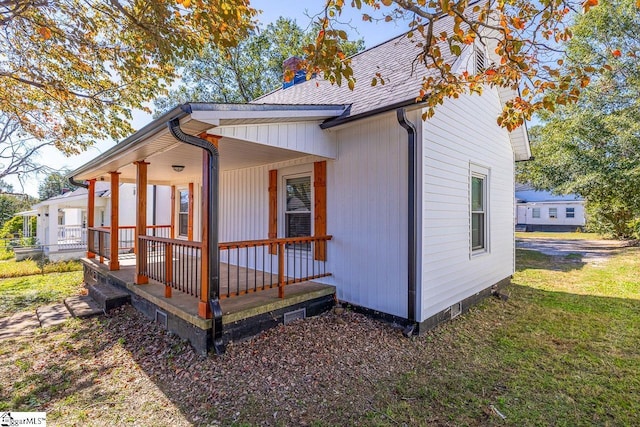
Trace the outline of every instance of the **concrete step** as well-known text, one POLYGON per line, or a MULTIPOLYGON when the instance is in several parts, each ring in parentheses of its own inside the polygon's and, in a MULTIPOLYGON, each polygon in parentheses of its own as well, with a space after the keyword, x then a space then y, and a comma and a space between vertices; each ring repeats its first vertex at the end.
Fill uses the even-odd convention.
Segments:
POLYGON ((89 295, 97 304, 99 308, 106 312, 114 308, 130 303, 130 297, 129 293, 114 286, 106 284, 96 284, 87 286, 89 295))
POLYGON ((65 299, 64 302, 65 305, 73 317, 80 318, 86 318, 101 314, 103 313, 103 311, 95 300, 91 296, 85 295, 87 296, 73 296, 65 299))
POLYGON ((41 326, 44 328, 52 326, 57 325, 64 322, 71 317, 71 314, 65 305, 61 303, 57 304, 49 305, 37 308, 36 313, 41 326))

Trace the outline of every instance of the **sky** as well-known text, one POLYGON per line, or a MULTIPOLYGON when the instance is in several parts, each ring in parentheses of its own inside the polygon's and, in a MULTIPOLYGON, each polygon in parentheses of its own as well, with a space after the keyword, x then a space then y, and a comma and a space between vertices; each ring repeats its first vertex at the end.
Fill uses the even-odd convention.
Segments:
MULTIPOLYGON (((304 29, 312 22, 311 18, 322 12, 325 0, 300 0, 293 2, 289 0, 251 0, 251 5, 262 12, 257 18, 261 27, 275 21, 281 16, 295 19, 298 25, 304 29)), ((379 23, 362 21, 362 11, 348 7, 349 2, 345 2, 347 5, 339 21, 345 24, 343 28, 348 32, 351 39, 364 39, 367 48, 371 47, 390 39, 406 31, 406 27, 401 23, 379 23)), ((80 155, 69 157, 64 156, 54 148, 48 148, 40 154, 38 161, 55 169, 66 169, 73 170, 86 163, 113 146, 118 141, 105 140, 89 148, 80 155)), ((45 176, 41 175, 36 178, 30 176, 22 187, 18 180, 11 177, 6 181, 13 185, 15 192, 23 192, 37 197, 39 183, 43 181, 45 176)), ((135 129, 140 129, 152 120, 152 116, 141 111, 133 111, 133 125, 135 129)), ((370 9, 366 9, 367 14, 375 16, 375 13, 370 9)))

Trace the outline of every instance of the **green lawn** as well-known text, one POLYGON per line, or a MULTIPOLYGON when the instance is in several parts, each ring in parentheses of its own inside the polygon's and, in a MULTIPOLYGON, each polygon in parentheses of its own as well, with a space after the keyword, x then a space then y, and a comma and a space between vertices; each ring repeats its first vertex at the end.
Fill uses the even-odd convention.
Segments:
POLYGON ((55 273, 51 273, 43 275, 34 275, 3 279, 0 280, 0 317, 5 317, 21 311, 34 310, 39 306, 53 303, 60 302, 65 298, 72 295, 78 295, 83 288, 83 280, 82 271, 71 271, 73 272, 55 273))
MULTIPOLYGON (((550 257, 531 251, 517 251, 518 270, 507 293, 511 296, 506 303, 492 299, 472 310, 464 319, 445 325, 426 338, 438 351, 438 355, 431 361, 406 372, 398 381, 394 392, 378 391, 379 401, 389 400, 382 412, 391 413, 395 421, 418 425, 433 413, 440 414, 454 425, 621 425, 637 425, 640 414, 640 308, 640 250, 631 247, 602 266, 583 265, 579 259, 568 259, 552 265, 550 257), (490 411, 490 404, 506 417, 505 422, 490 411)), ((379 424, 390 424, 374 416, 379 424)))
MULTIPOLYGON (((201 358, 176 337, 163 333, 130 306, 108 316, 81 321, 77 319, 27 338, 3 342, 0 348, 0 376, 7 379, 0 388, 0 410, 46 410, 57 425, 82 425, 90 420, 101 425, 135 423, 147 425, 299 425, 302 418, 306 425, 439 426, 638 426, 640 406, 640 248, 623 248, 617 255, 594 264, 584 263, 579 256, 551 257, 528 250, 517 250, 517 268, 512 285, 504 290, 509 300, 489 298, 463 315, 419 337, 408 340, 396 329, 349 312, 344 317, 328 316, 312 318, 268 331, 252 340, 232 345, 225 356, 201 358)), ((54 276, 62 289, 63 278, 78 272, 0 281, 0 294, 23 294, 37 286, 49 291, 54 276), (33 278, 43 278, 43 283, 27 282, 33 278)), ((73 286, 60 292, 73 292, 73 286)))
POLYGON ((552 239, 586 240, 594 240, 603 239, 604 237, 596 233, 580 232, 516 232, 515 234, 517 239, 537 238, 552 239))
POLYGON ((41 263, 31 259, 20 261, 16 261, 13 259, 11 260, 0 261, 0 278, 18 277, 46 273, 58 273, 76 271, 82 271, 82 264, 78 261, 66 261, 51 263, 41 263))

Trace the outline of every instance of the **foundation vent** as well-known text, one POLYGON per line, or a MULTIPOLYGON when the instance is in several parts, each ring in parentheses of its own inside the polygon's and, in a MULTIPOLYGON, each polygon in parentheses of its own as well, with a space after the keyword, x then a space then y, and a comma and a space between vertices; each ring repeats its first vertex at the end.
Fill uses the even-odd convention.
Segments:
POLYGON ((462 304, 463 303, 459 302, 450 307, 451 319, 453 319, 458 316, 462 313, 462 304))
POLYGON ((285 325, 299 319, 303 319, 306 318, 306 308, 303 307, 303 308, 289 312, 285 313, 284 316, 283 321, 285 325))
POLYGON ((167 324, 167 315, 164 311, 156 310, 155 317, 155 322, 160 326, 165 329, 167 329, 168 325, 167 324))

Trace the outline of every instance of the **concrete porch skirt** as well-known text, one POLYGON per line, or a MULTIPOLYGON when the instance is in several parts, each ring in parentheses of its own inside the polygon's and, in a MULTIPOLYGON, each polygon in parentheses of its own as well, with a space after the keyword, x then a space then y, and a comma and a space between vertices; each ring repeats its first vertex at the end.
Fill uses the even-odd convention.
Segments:
MULTIPOLYGON (((131 304, 149 318, 168 330, 189 341, 200 354, 206 354, 212 345, 212 319, 201 319, 197 314, 198 299, 190 295, 173 289, 171 298, 164 298, 165 285, 151 280, 149 284, 141 285, 134 284, 135 266, 121 263, 121 270, 109 271, 107 266, 93 259, 83 258, 85 284, 89 287, 98 284, 112 286, 125 291, 131 296, 131 304)), ((285 288, 285 299, 278 298, 278 289, 275 288, 221 300, 224 343, 246 339, 262 331, 283 323, 286 319, 313 316, 328 310, 335 304, 335 286, 309 281, 290 285, 285 288)))

